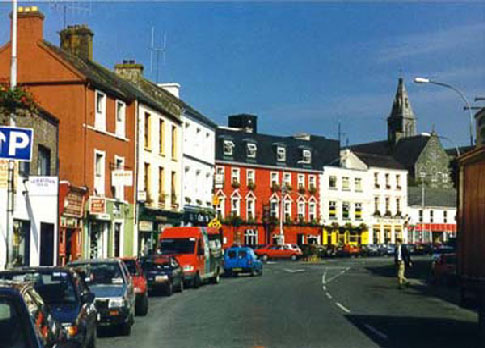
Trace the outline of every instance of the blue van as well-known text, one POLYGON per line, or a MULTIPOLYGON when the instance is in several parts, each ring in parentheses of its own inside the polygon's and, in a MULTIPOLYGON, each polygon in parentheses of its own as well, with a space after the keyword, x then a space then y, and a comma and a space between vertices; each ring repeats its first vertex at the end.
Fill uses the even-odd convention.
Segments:
POLYGON ((237 276, 238 273, 250 273, 251 276, 259 275, 260 277, 263 273, 263 267, 262 262, 258 260, 252 248, 246 247, 231 247, 225 251, 224 258, 224 270, 226 275, 233 276, 237 276))

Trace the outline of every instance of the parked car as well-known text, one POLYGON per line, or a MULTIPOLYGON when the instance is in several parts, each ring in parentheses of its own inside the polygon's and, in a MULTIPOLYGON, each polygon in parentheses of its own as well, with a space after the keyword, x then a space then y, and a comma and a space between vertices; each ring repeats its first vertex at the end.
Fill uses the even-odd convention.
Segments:
POLYGON ((451 254, 456 253, 456 249, 450 246, 444 245, 440 245, 442 246, 435 246, 437 247, 433 248, 432 255, 432 261, 437 261, 440 257, 440 255, 445 254, 451 254))
POLYGON ((448 285, 454 284, 457 280, 457 257, 456 253, 452 253, 448 254, 441 254, 436 260, 432 262, 430 279, 432 283, 442 283, 448 285))
POLYGON ((135 295, 133 282, 126 266, 122 260, 116 259, 97 259, 95 260, 85 260, 75 261, 69 265, 81 269, 85 272, 86 277, 85 279, 90 289, 95 295, 95 304, 97 311, 97 321, 98 327, 117 327, 121 329, 123 335, 131 335, 131 328, 134 323, 135 311, 135 295))
POLYGON ((73 346, 83 348, 94 347, 96 343, 96 325, 97 311, 93 304, 94 296, 86 285, 82 276, 73 270, 59 267, 25 267, 8 271, 4 271, 0 272, 0 279, 8 280, 12 280, 32 283, 35 290, 42 298, 43 302, 48 306, 53 319, 60 323, 66 332, 66 338, 73 346))
POLYGON ((394 244, 387 244, 387 248, 386 253, 387 256, 393 256, 395 253, 396 245, 394 244))
POLYGON ((219 230, 215 228, 195 227, 169 227, 160 235, 159 246, 159 250, 160 254, 174 256, 182 267, 184 275, 184 280, 185 284, 197 288, 204 282, 218 283, 223 270, 222 262, 223 258, 221 235, 219 230))
POLYGON ((344 256, 359 256, 361 252, 361 250, 359 246, 358 245, 350 244, 345 244, 339 252, 339 255, 344 256))
POLYGON ((60 324, 55 321, 43 301, 40 295, 36 292, 31 284, 23 282, 0 280, 0 347, 45 348, 62 347, 65 340, 65 332, 60 324))
POLYGON ((126 266, 132 278, 135 294, 135 315, 147 315, 149 307, 148 300, 148 290, 147 281, 140 263, 138 259, 134 257, 124 257, 122 259, 126 266))
POLYGON ((263 248, 255 250, 255 254, 261 257, 262 260, 265 261, 269 259, 281 259, 288 258, 286 259, 296 260, 302 256, 301 250, 294 250, 290 248, 285 244, 281 245, 268 245, 263 248))
POLYGON ((365 245, 362 245, 361 250, 361 254, 367 256, 381 256, 382 254, 380 249, 378 245, 376 244, 369 244, 365 245))
POLYGON ((263 269, 262 262, 258 260, 254 252, 251 248, 247 247, 232 247, 225 252, 224 259, 224 274, 228 275, 232 275, 236 276, 240 273, 250 273, 251 276, 260 275, 260 277, 263 273, 263 269))
POLYGON ((414 244, 407 244, 405 245, 411 255, 416 255, 416 245, 414 244))
POLYGON ((182 293, 184 286, 184 276, 182 268, 175 257, 168 255, 152 255, 141 258, 141 265, 145 276, 147 280, 148 289, 150 293, 157 291, 164 291, 166 295, 170 296, 174 290, 182 293))

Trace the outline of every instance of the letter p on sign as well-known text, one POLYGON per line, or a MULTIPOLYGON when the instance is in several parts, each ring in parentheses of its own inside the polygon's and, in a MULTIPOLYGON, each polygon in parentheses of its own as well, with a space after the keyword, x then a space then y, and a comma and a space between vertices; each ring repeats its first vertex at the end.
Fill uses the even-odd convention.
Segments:
POLYGON ((26 128, 4 127, 0 127, 0 158, 3 158, 11 160, 24 161, 31 161, 33 138, 33 129, 26 128))

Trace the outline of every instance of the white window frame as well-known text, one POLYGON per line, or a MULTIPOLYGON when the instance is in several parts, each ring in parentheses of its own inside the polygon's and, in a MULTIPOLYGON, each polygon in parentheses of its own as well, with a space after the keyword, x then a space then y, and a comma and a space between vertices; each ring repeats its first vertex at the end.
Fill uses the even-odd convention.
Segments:
POLYGON ((292 202, 289 198, 285 198, 283 202, 283 208, 285 222, 288 218, 291 220, 292 214, 292 202))
POLYGON ((119 100, 116 100, 115 105, 115 113, 116 121, 115 134, 120 137, 125 137, 126 133, 126 105, 123 101, 119 100), (117 107, 121 106, 121 112, 119 108, 117 107))
POLYGON ((329 216, 329 220, 338 220, 338 216, 337 201, 329 201, 328 204, 329 216), (330 211, 332 210, 336 211, 335 212, 333 216, 330 215, 330 211), (332 208, 333 206, 333 210, 332 208))
POLYGON ((291 182, 292 176, 290 172, 284 172, 283 175, 283 184, 287 186, 291 187, 291 182))
POLYGON ((307 149, 303 149, 302 154, 302 162, 305 163, 311 163, 312 156, 311 155, 311 150, 307 149))
POLYGON ((231 197, 231 215, 234 216, 241 216, 241 198, 237 196, 233 196, 235 197, 231 197), (236 210, 234 210, 234 202, 236 202, 236 210), (234 213, 235 211, 235 215, 234 213))
POLYGON ((234 166, 231 170, 231 184, 235 182, 240 183, 240 168, 234 168, 234 166), (234 180, 235 179, 237 180, 234 180))
POLYGON ((101 131, 105 132, 106 130, 106 103, 107 95, 99 90, 95 90, 95 98, 94 103, 95 103, 94 107, 95 111, 95 121, 94 128, 101 131), (102 98, 101 104, 100 102, 99 104, 98 97, 98 96, 102 98))
POLYGON ((249 158, 256 158, 257 150, 257 145, 254 143, 248 143, 246 144, 247 156, 249 158))
POLYGON ((271 172, 270 175, 270 183, 272 187, 273 185, 274 184, 280 185, 279 184, 279 173, 277 172, 271 172))
POLYGON ((248 185, 251 181, 254 185, 255 183, 255 171, 252 169, 247 169, 246 173, 246 177, 247 183, 248 185))
POLYGON ((350 177, 342 177, 342 190, 345 191, 349 191, 351 190, 350 183, 350 177))
POLYGON ((105 195, 106 169, 106 152, 104 151, 95 149, 94 152, 94 188, 96 191, 97 195, 105 195), (101 167, 101 173, 98 174, 97 162, 97 158, 100 154, 102 158, 101 167))
POLYGON ((316 211, 317 206, 316 202, 311 201, 311 202, 308 203, 308 215, 309 221, 313 221, 313 220, 317 221, 317 215, 316 211))
POLYGON ((286 148, 282 146, 277 146, 276 151, 276 158, 278 162, 282 162, 286 161, 286 148))
POLYGON ((234 141, 228 140, 224 140, 223 143, 223 151, 224 155, 228 156, 232 156, 233 154, 233 150, 235 146, 233 142, 234 141))
POLYGON ((330 175, 328 181, 329 189, 336 190, 338 189, 338 177, 335 175, 330 175), (335 184, 333 187, 331 184, 331 179, 334 178, 335 180, 335 184))
POLYGON ((223 196, 219 196, 219 205, 216 206, 216 214, 221 217, 219 218, 224 218, 225 216, 225 199, 223 196))
MULTIPOLYGON (((114 170, 123 169, 124 169, 125 163, 125 158, 122 156, 114 155, 114 170), (117 163, 119 160, 121 163, 121 168, 118 168, 117 163)), ((122 186, 121 189, 119 187, 115 187, 114 198, 121 200, 124 200, 124 186, 122 186)))
POLYGON ((258 243, 258 230, 256 229, 246 229, 244 233, 244 237, 245 245, 257 245, 258 243))
POLYGON ((297 204, 298 215, 298 219, 301 220, 305 221, 306 220, 305 207, 305 202, 303 201, 299 201, 297 204))
POLYGON ((114 239, 115 224, 120 224, 120 234, 119 239, 120 237, 119 246, 119 257, 123 257, 124 255, 124 220, 117 219, 113 221, 112 225, 113 235, 112 248, 113 252, 113 256, 114 256, 115 248, 115 237, 114 239))
POLYGON ((312 187, 316 189, 317 185, 316 184, 316 176, 314 175, 310 175, 308 176, 309 188, 313 188, 312 187))
POLYGON ((357 192, 361 192, 363 191, 362 184, 362 178, 358 177, 360 178, 354 178, 355 191, 357 192))
POLYGON ((277 219, 279 218, 279 214, 280 206, 279 201, 277 198, 274 198, 270 199, 270 216, 274 217, 277 219), (273 211, 273 203, 275 208, 273 211))
POLYGON ((298 189, 303 188, 305 188, 305 175, 303 174, 298 174, 298 189))
POLYGON ((252 214, 252 219, 254 220, 256 219, 255 212, 255 207, 256 203, 254 198, 252 197, 246 199, 246 217, 248 221, 250 218, 250 214, 252 214), (249 207, 250 203, 252 203, 252 208, 249 207))

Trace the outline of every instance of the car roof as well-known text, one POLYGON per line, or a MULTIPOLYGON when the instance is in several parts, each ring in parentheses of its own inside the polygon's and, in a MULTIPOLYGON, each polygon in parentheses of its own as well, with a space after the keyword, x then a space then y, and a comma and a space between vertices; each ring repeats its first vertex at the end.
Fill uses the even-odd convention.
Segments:
POLYGON ((97 259, 81 260, 77 260, 73 262, 69 263, 69 265, 75 266, 79 265, 92 264, 97 264, 116 263, 120 263, 121 260, 120 259, 112 258, 106 258, 102 259, 97 259))
POLYGON ((235 246, 233 247, 229 247, 231 248, 227 249, 228 251, 231 250, 253 250, 249 247, 241 246, 235 246))
POLYGON ((25 272, 23 273, 30 272, 40 272, 38 273, 47 272, 66 272, 70 273, 75 271, 74 270, 68 267, 54 266, 38 266, 32 267, 28 266, 25 266, 21 267, 17 267, 3 271, 0 271, 0 275, 2 273, 16 273, 25 272))

